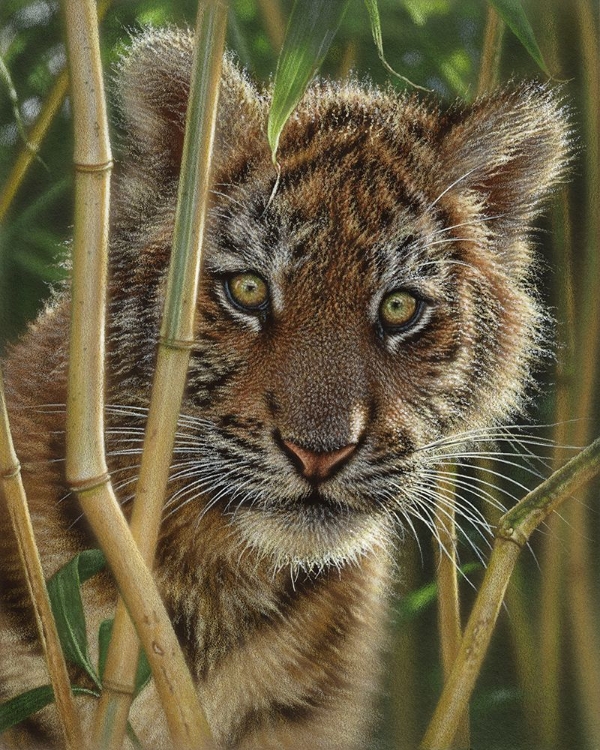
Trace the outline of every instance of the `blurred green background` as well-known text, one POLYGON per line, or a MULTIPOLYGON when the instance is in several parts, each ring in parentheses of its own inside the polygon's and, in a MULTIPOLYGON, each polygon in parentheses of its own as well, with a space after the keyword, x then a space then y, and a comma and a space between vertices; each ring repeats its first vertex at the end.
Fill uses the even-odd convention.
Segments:
MULTIPOLYGON (((572 500, 533 541, 531 549, 523 554, 471 705, 472 747, 481 750, 600 749, 600 530, 597 485, 572 500)), ((562 86, 572 115, 576 152, 570 185, 557 194, 536 235, 544 262, 541 274, 544 294, 556 318, 557 355, 541 375, 537 409, 528 414, 525 422, 549 425, 534 432, 562 444, 583 445, 600 432, 598 378, 600 274, 598 164, 599 57, 598 4, 592 0, 541 0, 523 4, 555 83, 562 86)), ((58 112, 38 155, 0 224, 0 347, 14 339, 35 316, 54 286, 62 281, 72 222, 72 129, 68 99, 58 112)), ((408 539, 402 546, 386 681, 377 736, 370 748, 403 750, 416 748, 438 697, 442 681, 435 603, 435 556, 430 538, 420 529, 419 545, 408 539)), ((379 0, 384 48, 391 67, 446 100, 474 98, 477 91, 490 8, 484 0, 379 0)), ((0 55, 13 86, 0 74, 0 196, 6 190, 13 165, 24 146, 15 106, 27 131, 35 122, 65 61, 58 4, 52 0, 2 0, 0 7, 0 55)), ((266 81, 273 75, 291 0, 233 0, 227 42, 255 78, 266 81)), ((109 91, 111 66, 140 25, 193 24, 197 5, 193 0, 114 0, 100 28, 109 91)), ((380 83, 406 87, 383 69, 373 44, 368 15, 362 0, 354 0, 326 59, 322 73, 336 78, 351 71, 380 83)), ((510 30, 501 35, 498 79, 547 78, 510 30)), ((469 539, 487 556, 486 542, 466 528, 459 548, 461 565, 478 560, 469 539)), ((461 581, 463 609, 467 612, 481 578, 481 566, 471 566, 468 580, 461 581)), ((498 493, 511 488, 511 479, 532 487, 538 481, 527 470, 510 467, 510 480, 499 483, 498 493)), ((547 465, 535 464, 546 475, 573 452, 557 448, 546 452, 547 465)), ((467 467, 465 476, 487 468, 467 467)))

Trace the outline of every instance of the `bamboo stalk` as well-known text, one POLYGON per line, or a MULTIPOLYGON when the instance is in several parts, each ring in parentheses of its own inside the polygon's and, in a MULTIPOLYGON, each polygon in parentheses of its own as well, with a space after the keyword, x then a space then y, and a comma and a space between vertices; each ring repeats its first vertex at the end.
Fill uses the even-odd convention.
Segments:
POLYGON ((258 0, 258 2, 271 45, 274 51, 278 54, 282 47, 285 34, 286 25, 279 0, 258 0))
POLYGON ((72 694, 67 669, 51 607, 39 554, 35 540, 32 524, 20 471, 20 465, 13 445, 5 401, 2 378, 0 373, 0 476, 2 488, 17 541, 20 556, 34 612, 40 640, 43 649, 54 694, 56 706, 61 727, 68 750, 79 750, 86 747, 81 727, 72 694))
MULTIPOLYGON (((545 667, 538 673, 539 691, 543 697, 533 718, 536 724, 536 733, 540 745, 550 750, 559 747, 560 703, 560 677, 564 654, 561 645, 561 632, 564 627, 563 605, 566 596, 564 568, 566 545, 563 520, 554 515, 548 521, 548 533, 544 539, 541 561, 540 627, 540 663, 545 667)), ((567 190, 562 190, 558 204, 559 210, 553 213, 553 227, 552 232, 557 284, 556 296, 558 308, 558 319, 564 323, 564 345, 559 351, 556 369, 556 395, 553 438, 555 445, 552 458, 552 465, 555 471, 565 460, 567 452, 564 446, 575 440, 570 419, 574 413, 573 399, 575 352, 574 334, 575 330, 575 317, 573 293, 572 237, 567 190)), ((553 67, 557 71, 559 66, 555 63, 553 67)))
POLYGON ((494 89, 498 85, 498 80, 503 37, 505 26, 502 20, 490 3, 488 6, 486 24, 484 35, 484 42, 481 57, 477 88, 477 95, 482 95, 494 89))
MULTIPOLYGON (((576 367, 578 384, 575 395, 575 415, 574 443, 581 444, 587 441, 590 427, 589 417, 593 412, 598 376, 598 363, 600 356, 600 297, 598 293, 600 282, 600 115, 598 111, 598 102, 600 98, 600 52, 597 41, 598 26, 591 2, 583 0, 575 4, 576 17, 579 28, 582 78, 584 85, 584 119, 586 147, 586 179, 584 251, 585 273, 579 293, 582 303, 580 310, 580 333, 578 340, 576 367)), ((576 682, 586 736, 590 746, 600 745, 600 640, 597 630, 598 611, 591 594, 595 589, 591 563, 592 557, 589 534, 590 516, 587 507, 583 502, 571 505, 569 515, 567 586, 568 598, 567 611, 570 621, 571 641, 576 682)))
POLYGON ((567 497, 600 472, 600 437, 523 498, 518 504, 500 519, 493 551, 484 580, 468 622, 457 659, 421 745, 421 750, 443 750, 449 746, 455 735, 462 715, 468 702, 485 656, 510 577, 521 549, 527 542, 533 532, 567 497))
MULTIPOLYGON (((214 134, 228 7, 224 0, 205 0, 199 7, 194 60, 173 247, 162 328, 136 495, 131 518, 131 530, 146 563, 150 566, 154 559, 178 420, 190 356, 190 348, 195 338, 194 324, 207 203, 210 185, 210 163, 214 134)), ((115 749, 121 747, 129 707, 132 702, 138 657, 138 640, 121 603, 117 610, 106 666, 102 697, 94 728, 94 736, 99 747, 115 749)))
MULTIPOLYGON (((515 655, 515 665, 518 682, 522 695, 523 709, 531 734, 535 736, 538 731, 536 721, 545 702, 545 695, 539 687, 540 675, 538 654, 535 645, 536 639, 529 616, 521 571, 518 565, 506 592, 506 603, 509 616, 509 626, 511 639, 515 655)), ((490 485, 487 491, 491 493, 490 502, 485 504, 484 512, 491 529, 497 527, 501 517, 498 508, 502 507, 501 500, 496 483, 498 478, 490 474, 496 464, 492 459, 478 459, 479 472, 490 485), (497 501, 494 506, 493 499, 497 501)))
MULTIPOLYGON (((444 680, 447 681, 458 653, 462 636, 460 613, 460 606, 458 582, 458 563, 456 549, 457 542, 454 494, 453 479, 439 487, 438 491, 448 495, 448 502, 443 509, 436 508, 435 517, 436 536, 438 597, 438 623, 444 680)), ((459 748, 468 748, 470 744, 469 712, 467 707, 460 722, 452 747, 459 748)))
MULTIPOLYGON (((40 150, 41 145, 65 98, 69 84, 68 72, 66 68, 59 73, 36 121, 27 137, 27 144, 21 150, 14 165, 0 190, 0 224, 4 219, 29 169, 40 150)), ((101 0, 98 4, 98 19, 103 18, 109 6, 111 0, 101 0)))
POLYGON ((166 715, 174 745, 181 750, 196 750, 209 746, 207 726, 182 653, 151 574, 139 553, 112 489, 104 457, 103 400, 105 303, 110 169, 112 164, 105 108, 95 5, 92 0, 64 0, 73 113, 77 126, 75 134, 75 219, 70 356, 67 403, 67 443, 66 474, 70 485, 77 494, 85 514, 104 552, 143 643, 166 715))

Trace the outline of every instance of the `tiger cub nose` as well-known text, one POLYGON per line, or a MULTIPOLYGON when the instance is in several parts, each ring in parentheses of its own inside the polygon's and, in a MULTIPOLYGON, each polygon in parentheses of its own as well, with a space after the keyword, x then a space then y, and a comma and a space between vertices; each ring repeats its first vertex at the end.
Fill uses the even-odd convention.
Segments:
POLYGON ((283 439, 282 442, 291 459, 299 468, 303 476, 311 480, 324 480, 330 477, 340 466, 355 450, 357 444, 349 444, 337 450, 326 452, 315 452, 301 447, 291 441, 283 439))

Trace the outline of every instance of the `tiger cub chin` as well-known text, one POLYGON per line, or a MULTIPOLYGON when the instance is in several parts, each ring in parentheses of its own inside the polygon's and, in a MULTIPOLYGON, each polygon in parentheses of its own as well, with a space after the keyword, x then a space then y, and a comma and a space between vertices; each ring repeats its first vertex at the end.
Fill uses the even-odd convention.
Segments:
MULTIPOLYGON (((257 91, 229 59, 225 60, 221 89, 212 196, 193 355, 174 456, 155 573, 185 652, 217 743, 220 748, 364 748, 371 728, 392 555, 402 526, 427 500, 427 473, 447 450, 444 440, 498 424, 520 408, 545 317, 534 288, 529 228, 543 199, 561 179, 568 156, 568 125, 554 92, 536 85, 516 86, 441 113, 437 105, 354 83, 315 83, 283 131, 278 154, 279 184, 264 134, 270 95, 257 91)), ((113 480, 126 511, 134 488, 158 335, 172 233, 193 42, 187 33, 166 30, 142 34, 120 66, 119 79, 127 146, 114 186, 108 341, 108 451, 113 480)), ((79 551, 96 545, 64 480, 64 414, 65 392, 69 299, 62 293, 7 356, 4 369, 16 440, 47 576, 79 551)), ((0 679, 3 699, 47 682, 14 544, 8 541, 1 547, 2 633, 0 679)), ((135 701, 130 722, 147 748, 171 747, 152 686, 135 701)), ((23 746, 46 747, 60 744, 52 707, 21 727, 23 746)), ((114 593, 108 580, 92 579, 85 587, 91 632, 112 610, 114 593)), ((1 538, 13 539, 4 516, 1 538)), ((92 712, 93 701, 82 699, 82 710, 92 712)))

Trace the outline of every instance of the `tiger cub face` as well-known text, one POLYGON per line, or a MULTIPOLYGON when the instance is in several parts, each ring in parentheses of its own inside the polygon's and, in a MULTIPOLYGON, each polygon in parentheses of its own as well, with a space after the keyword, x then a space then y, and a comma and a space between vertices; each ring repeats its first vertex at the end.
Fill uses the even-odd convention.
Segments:
MULTIPOLYGON (((568 155, 566 119, 553 93, 534 84, 499 93, 443 114, 425 102, 352 84, 315 84, 283 131, 275 170, 266 144, 265 129, 268 101, 226 60, 221 95, 212 196, 198 310, 197 335, 176 455, 187 457, 186 486, 169 500, 167 517, 193 521, 216 514, 240 536, 243 545, 283 566, 310 567, 344 563, 386 543, 398 520, 409 516, 417 506, 440 440, 497 424, 519 408, 539 344, 542 315, 532 283, 532 262, 528 231, 541 201, 560 179, 568 155)), ((130 151, 122 174, 113 253, 113 337, 126 347, 111 354, 120 389, 133 393, 148 381, 172 228, 192 44, 186 35, 158 31, 139 41, 120 71, 130 151)))

